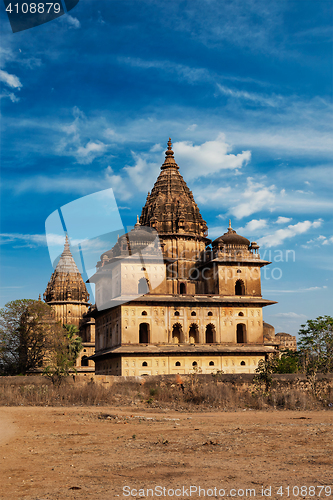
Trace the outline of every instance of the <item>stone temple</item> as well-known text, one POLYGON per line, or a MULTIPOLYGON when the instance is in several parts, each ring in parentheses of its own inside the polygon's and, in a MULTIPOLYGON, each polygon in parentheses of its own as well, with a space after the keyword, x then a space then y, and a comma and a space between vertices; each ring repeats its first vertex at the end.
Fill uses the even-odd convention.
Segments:
POLYGON ((275 351, 276 343, 264 337, 263 307, 276 303, 262 298, 260 268, 271 263, 260 258, 258 245, 239 235, 232 229, 230 221, 225 233, 213 241, 208 238, 208 229, 190 190, 179 171, 169 139, 165 160, 158 177, 133 230, 120 237, 112 249, 102 254, 94 275, 90 280, 96 287, 96 306, 85 318, 96 322, 95 354, 89 359, 95 361, 95 374, 134 376, 190 373, 194 371, 201 373, 211 373, 220 370, 226 373, 254 373, 259 361, 275 351))
POLYGON ((79 355, 76 364, 76 370, 83 372, 94 372, 94 362, 88 359, 95 351, 95 323, 93 319, 86 316, 90 306, 88 291, 71 253, 67 234, 66 236, 65 245, 56 267, 50 279, 44 294, 44 301, 54 310, 54 319, 65 325, 70 324, 77 326, 80 330, 80 334, 83 342, 83 348, 79 355))

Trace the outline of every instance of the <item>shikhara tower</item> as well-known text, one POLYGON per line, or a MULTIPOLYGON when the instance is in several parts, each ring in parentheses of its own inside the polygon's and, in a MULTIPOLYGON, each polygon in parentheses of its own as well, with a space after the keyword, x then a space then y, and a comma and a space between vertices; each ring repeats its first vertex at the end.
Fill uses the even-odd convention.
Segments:
POLYGON ((139 220, 132 231, 121 237, 111 250, 102 254, 95 275, 89 280, 96 283, 97 308, 92 314, 96 320, 96 353, 93 357, 97 374, 130 375, 188 373, 196 369, 207 374, 221 369, 226 373, 253 373, 259 361, 275 350, 274 342, 264 344, 262 307, 275 303, 261 297, 260 268, 270 263, 259 258, 258 245, 237 234, 232 228, 230 221, 228 231, 211 243, 207 236, 207 226, 189 189, 179 171, 169 139, 166 157, 155 185, 148 195, 139 220), (163 256, 162 261, 158 257, 152 229, 157 231, 163 256))
POLYGON ((44 301, 53 308, 55 320, 65 325, 70 324, 80 328, 80 333, 83 343, 83 348, 77 360, 76 368, 85 371, 94 371, 94 363, 87 358, 94 353, 95 341, 94 320, 91 318, 84 318, 90 307, 88 291, 71 253, 68 237, 66 234, 64 249, 60 257, 57 265, 51 277, 44 294, 44 301))

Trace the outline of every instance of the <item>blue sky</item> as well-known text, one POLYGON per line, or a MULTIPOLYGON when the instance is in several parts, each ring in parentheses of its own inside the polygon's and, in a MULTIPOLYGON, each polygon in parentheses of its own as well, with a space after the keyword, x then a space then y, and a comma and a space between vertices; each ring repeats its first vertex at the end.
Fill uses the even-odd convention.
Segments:
POLYGON ((274 261, 262 278, 263 297, 280 302, 263 310, 265 319, 277 329, 295 334, 302 323, 323 314, 332 314, 333 226, 332 171, 332 69, 333 5, 332 1, 200 0, 162 2, 158 0, 83 0, 68 14, 36 28, 13 34, 1 3, 2 32, 0 58, 2 144, 1 151, 1 305, 18 298, 36 298, 44 292, 52 270, 45 237, 45 220, 54 210, 83 196, 112 187, 124 226, 133 225, 158 174, 168 137, 172 137, 176 159, 214 238, 224 233, 230 217, 235 229, 248 238, 259 242, 261 255, 274 261))

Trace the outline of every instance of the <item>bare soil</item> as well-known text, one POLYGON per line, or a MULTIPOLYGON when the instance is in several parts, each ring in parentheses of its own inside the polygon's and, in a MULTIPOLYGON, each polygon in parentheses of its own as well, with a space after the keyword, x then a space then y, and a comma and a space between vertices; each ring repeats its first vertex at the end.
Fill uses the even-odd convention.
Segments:
POLYGON ((59 500, 75 499, 104 500, 132 498, 211 498, 233 497, 237 498, 262 497, 262 488, 275 499, 287 498, 289 485, 289 498, 332 498, 333 456, 333 410, 309 411, 247 411, 182 412, 162 409, 95 406, 91 407, 0 407, 0 454, 1 466, 0 499, 59 500), (132 496, 124 496, 126 485, 132 490, 132 496), (160 486, 166 490, 145 491, 160 486), (205 489, 199 495, 194 487, 205 489), (298 493, 297 487, 306 487, 298 493), (316 490, 309 490, 308 486, 314 486, 316 490))

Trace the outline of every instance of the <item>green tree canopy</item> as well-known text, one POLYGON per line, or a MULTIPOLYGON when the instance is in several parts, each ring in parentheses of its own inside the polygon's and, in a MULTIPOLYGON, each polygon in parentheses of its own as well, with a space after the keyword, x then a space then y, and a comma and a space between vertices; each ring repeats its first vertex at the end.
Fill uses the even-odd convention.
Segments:
POLYGON ((62 332, 57 334, 57 343, 56 348, 51 351, 49 356, 47 364, 44 369, 43 374, 51 379, 54 384, 60 385, 65 378, 72 372, 76 373, 75 364, 77 358, 82 348, 82 339, 78 336, 79 330, 75 325, 64 325, 62 332))
POLYGON ((43 361, 48 353, 54 346, 54 338, 57 331, 62 328, 54 320, 51 308, 43 302, 30 299, 22 299, 7 303, 0 311, 0 373, 7 374, 23 374, 42 366, 43 361))
POLYGON ((308 320, 305 325, 301 325, 299 332, 299 338, 298 346, 303 359, 303 363, 307 371, 312 370, 326 373, 333 371, 333 318, 330 316, 321 316, 313 320, 308 320))

